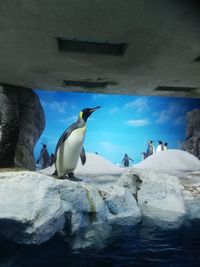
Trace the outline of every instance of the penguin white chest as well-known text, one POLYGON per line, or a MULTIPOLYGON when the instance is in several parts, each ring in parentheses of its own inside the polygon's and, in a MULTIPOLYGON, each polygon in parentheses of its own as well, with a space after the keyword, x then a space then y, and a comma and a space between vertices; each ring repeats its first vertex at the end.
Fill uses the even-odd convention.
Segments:
POLYGON ((78 161, 82 148, 85 135, 85 126, 81 128, 75 129, 69 136, 61 145, 59 148, 57 153, 56 166, 58 174, 59 177, 64 175, 67 173, 71 172, 76 168, 78 161))
POLYGON ((156 153, 158 153, 162 151, 162 149, 161 145, 158 145, 157 150, 156 148, 156 153))

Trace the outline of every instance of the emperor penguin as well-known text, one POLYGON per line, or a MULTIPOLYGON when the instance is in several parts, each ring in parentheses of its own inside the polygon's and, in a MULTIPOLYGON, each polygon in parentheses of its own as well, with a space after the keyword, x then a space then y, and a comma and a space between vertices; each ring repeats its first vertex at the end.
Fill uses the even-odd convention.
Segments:
POLYGON ((159 144, 158 145, 156 149, 156 153, 158 153, 164 150, 163 142, 162 141, 158 141, 159 144))
POLYGON ((63 176, 68 175, 69 179, 77 181, 81 181, 74 176, 74 171, 78 163, 79 155, 81 158, 82 165, 84 165, 86 161, 86 157, 85 152, 83 145, 84 140, 86 131, 86 124, 87 120, 91 114, 95 111, 101 107, 99 106, 92 108, 86 108, 82 110, 79 114, 77 121, 70 126, 68 128, 61 136, 58 141, 55 152, 55 167, 56 169, 55 174, 60 178, 65 177, 63 176))
POLYGON ((164 144, 163 150, 167 150, 168 148, 168 143, 167 142, 165 143, 164 144))
POLYGON ((147 157, 155 153, 155 149, 153 143, 154 142, 150 140, 148 141, 147 154, 146 152, 147 157))

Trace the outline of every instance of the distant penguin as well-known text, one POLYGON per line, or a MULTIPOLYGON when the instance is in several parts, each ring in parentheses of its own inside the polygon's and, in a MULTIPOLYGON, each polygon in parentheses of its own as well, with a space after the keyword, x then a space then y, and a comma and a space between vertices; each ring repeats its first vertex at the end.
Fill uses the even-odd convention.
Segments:
POLYGON ((55 165, 56 169, 55 174, 60 178, 65 176, 66 174, 72 180, 80 181, 80 179, 74 177, 74 170, 76 167, 78 163, 79 156, 81 157, 81 161, 83 165, 85 164, 86 160, 85 149, 84 151, 83 144, 86 131, 86 124, 87 120, 91 114, 95 111, 101 107, 99 105, 98 107, 92 108, 87 108, 82 110, 79 115, 77 122, 73 123, 62 135, 59 140, 56 147, 55 154, 55 165))
POLYGON ((50 159, 46 144, 44 144, 42 143, 43 148, 42 148, 39 156, 37 162, 38 165, 41 160, 42 162, 42 169, 47 168, 49 165, 49 159, 50 159))
POLYGON ((163 150, 167 150, 168 148, 168 143, 167 142, 165 143, 164 144, 163 150))
POLYGON ((142 160, 146 159, 148 157, 146 152, 142 152, 142 160))
POLYGON ((156 149, 156 153, 158 153, 164 150, 163 144, 162 141, 158 141, 159 144, 158 145, 156 149))
POLYGON ((155 149, 153 143, 153 141, 148 141, 147 154, 146 152, 147 156, 147 157, 155 153, 155 149))

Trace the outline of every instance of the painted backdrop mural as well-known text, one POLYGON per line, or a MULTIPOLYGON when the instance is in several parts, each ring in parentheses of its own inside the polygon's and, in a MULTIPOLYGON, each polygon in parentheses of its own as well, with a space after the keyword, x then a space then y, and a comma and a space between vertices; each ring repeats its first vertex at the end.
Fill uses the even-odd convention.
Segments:
POLYGON ((196 108, 200 108, 200 100, 196 99, 171 98, 163 97, 137 96, 111 95, 61 92, 43 91, 37 90, 35 91, 39 96, 45 112, 46 120, 46 127, 35 148, 35 158, 37 158, 42 147, 41 143, 46 144, 50 154, 54 153, 56 144, 60 136, 69 125, 76 121, 80 110, 87 107, 94 107, 100 105, 101 107, 89 120, 87 124, 87 131, 84 146, 87 152, 96 152, 112 162, 116 164, 120 164, 126 152, 136 163, 142 160, 142 152, 146 152, 148 140, 153 140, 156 148, 158 141, 168 142, 168 148, 179 148, 181 142, 185 140, 186 122, 186 113, 196 108))

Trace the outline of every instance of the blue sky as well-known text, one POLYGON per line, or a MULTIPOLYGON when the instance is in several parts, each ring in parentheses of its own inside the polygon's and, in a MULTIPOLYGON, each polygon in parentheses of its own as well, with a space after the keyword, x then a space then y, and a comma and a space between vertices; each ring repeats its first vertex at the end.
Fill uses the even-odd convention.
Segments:
POLYGON ((139 96, 109 95, 81 93, 60 92, 50 91, 34 90, 39 95, 46 117, 46 127, 35 147, 35 156, 37 159, 41 146, 41 142, 46 143, 50 154, 54 153, 55 147, 59 138, 69 125, 76 121, 79 113, 83 108, 99 106, 102 107, 92 114, 87 123, 87 130, 84 145, 86 152, 97 152, 104 157, 114 163, 120 163, 125 153, 126 153, 137 162, 141 161, 141 153, 146 152, 148 140, 154 140, 155 148, 158 140, 169 143, 169 148, 179 148, 179 141, 185 140, 186 124, 185 116, 187 112, 200 107, 200 100, 196 99, 173 98, 161 97, 139 96))

